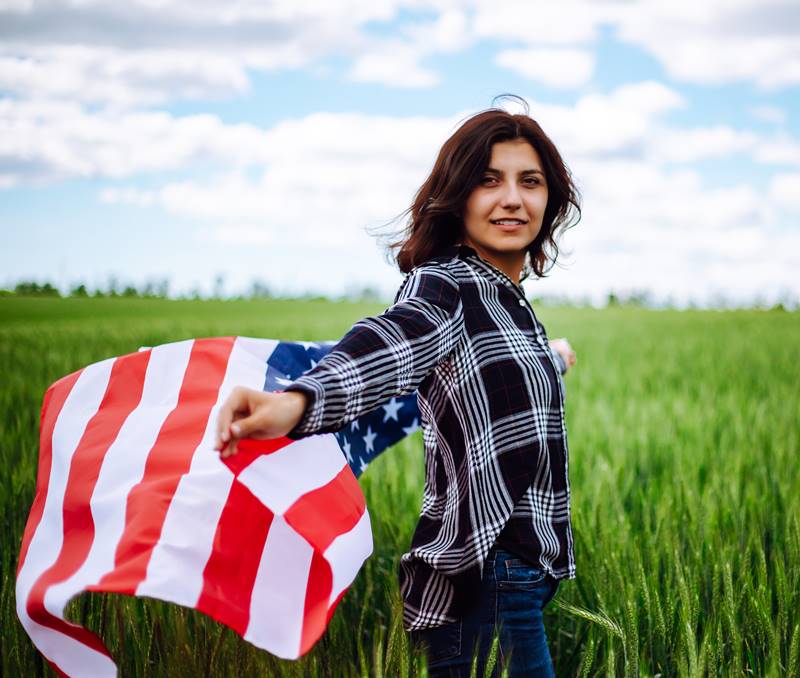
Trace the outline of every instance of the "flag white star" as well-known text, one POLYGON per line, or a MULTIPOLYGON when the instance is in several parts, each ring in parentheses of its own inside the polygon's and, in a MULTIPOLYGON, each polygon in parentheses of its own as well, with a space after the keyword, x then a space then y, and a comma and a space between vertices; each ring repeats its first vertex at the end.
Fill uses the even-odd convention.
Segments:
POLYGON ((317 361, 311 360, 310 361, 311 365, 311 369, 312 369, 318 364, 317 361))
POLYGON ((360 426, 359 425, 358 420, 353 420, 351 426, 351 431, 360 430, 360 426))
POLYGON ((367 463, 362 459, 361 459, 359 464, 360 472, 363 473, 367 467, 367 463))
POLYGON ((385 412, 383 423, 385 423, 390 419, 397 421, 399 421, 397 413, 403 406, 403 403, 399 403, 396 398, 392 398, 388 403, 382 406, 385 412))
POLYGON ((318 344, 315 342, 305 341, 296 342, 303 346, 305 350, 309 350, 311 348, 318 348, 318 344))
POLYGON ((291 384, 293 381, 292 379, 288 379, 279 377, 276 377, 275 380, 278 384, 285 385, 291 384))
POLYGON ((352 463, 351 446, 350 441, 345 439, 343 446, 343 449, 345 453, 348 463, 352 463))
POLYGON ((415 431, 419 428, 419 424, 416 416, 411 424, 411 425, 402 429, 405 435, 409 435, 415 431))
POLYGON ((364 442, 366 446, 366 451, 370 452, 374 451, 374 441, 377 436, 377 434, 371 431, 373 430, 369 426, 367 432, 363 438, 364 442))

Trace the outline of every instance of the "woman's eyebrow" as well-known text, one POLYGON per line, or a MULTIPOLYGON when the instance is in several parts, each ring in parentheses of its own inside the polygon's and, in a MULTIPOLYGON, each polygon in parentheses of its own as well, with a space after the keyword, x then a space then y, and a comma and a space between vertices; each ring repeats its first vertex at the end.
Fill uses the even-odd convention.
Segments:
MULTIPOLYGON (((538 174, 544 176, 544 174, 541 169, 535 168, 522 170, 519 174, 522 175, 529 175, 538 174)), ((495 168, 490 167, 486 169, 486 173, 491 173, 496 174, 502 176, 505 174, 502 170, 495 168)))

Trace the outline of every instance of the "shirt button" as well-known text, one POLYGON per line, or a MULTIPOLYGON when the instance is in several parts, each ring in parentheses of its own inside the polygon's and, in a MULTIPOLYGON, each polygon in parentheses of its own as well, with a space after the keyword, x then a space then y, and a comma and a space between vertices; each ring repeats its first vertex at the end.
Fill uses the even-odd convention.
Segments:
POLYGON ((520 306, 525 306, 526 304, 525 300, 521 299, 519 299, 518 302, 520 306))

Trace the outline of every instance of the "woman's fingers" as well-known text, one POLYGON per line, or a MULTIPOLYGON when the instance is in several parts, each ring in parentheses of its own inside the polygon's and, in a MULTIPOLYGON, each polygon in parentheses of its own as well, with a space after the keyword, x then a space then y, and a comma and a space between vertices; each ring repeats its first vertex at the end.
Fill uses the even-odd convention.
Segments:
POLYGON ((237 453, 238 441, 245 438, 258 438, 273 437, 274 419, 272 399, 275 395, 241 387, 237 387, 225 402, 220 410, 217 428, 217 448, 223 459, 237 453))
POLYGON ((215 448, 217 450, 221 450, 231 441, 231 426, 234 420, 236 413, 244 411, 249 414, 248 400, 246 390, 242 387, 235 387, 220 409, 217 421, 217 438, 215 448))
POLYGON ((267 413, 263 409, 244 418, 236 420, 230 427, 233 436, 238 439, 250 437, 256 437, 263 432, 264 426, 264 419, 267 413))
POLYGON ((223 459, 234 455, 238 452, 237 445, 239 440, 235 438, 231 438, 229 442, 221 449, 220 453, 220 457, 223 459))
POLYGON ((293 392, 285 393, 267 393, 237 386, 220 409, 217 425, 217 440, 215 449, 219 451, 223 459, 236 453, 238 441, 244 438, 265 439, 280 437, 289 433, 300 421, 308 404, 308 397, 302 393, 293 392))

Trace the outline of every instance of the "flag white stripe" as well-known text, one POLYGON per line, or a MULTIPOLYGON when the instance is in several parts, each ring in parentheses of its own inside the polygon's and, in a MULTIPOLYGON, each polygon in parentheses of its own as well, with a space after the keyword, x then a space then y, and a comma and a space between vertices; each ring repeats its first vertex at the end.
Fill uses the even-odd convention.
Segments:
POLYGON ((373 543, 369 515, 366 509, 356 525, 349 531, 339 536, 328 546, 323 555, 331 566, 333 578, 329 604, 329 608, 343 590, 351 584, 364 562, 372 552, 373 543))
POLYGON ((56 665, 68 676, 91 678, 117 678, 117 668, 112 659, 79 641, 47 627, 42 626, 29 618, 23 622, 24 627, 41 654, 56 665))
POLYGON ((37 580, 57 559, 63 544, 63 502, 72 458, 89 421, 96 413, 104 395, 115 359, 109 359, 86 367, 76 381, 66 399, 53 431, 51 470, 47 494, 41 520, 31 539, 26 559, 17 577, 16 588, 17 613, 32 641, 45 657, 56 664, 66 673, 72 675, 116 675, 116 668, 108 657, 61 633, 34 622, 27 613, 26 604, 32 588, 37 580))
POLYGON ((246 640, 282 658, 291 659, 299 656, 301 643, 306 592, 313 550, 307 542, 286 524, 282 517, 276 515, 273 520, 264 547, 251 597, 250 621, 244 636, 246 640))
POLYGON ((215 406, 211 410, 202 440, 194 452, 189 473, 181 478, 166 515, 160 539, 153 550, 145 578, 137 588, 136 594, 150 596, 192 607, 196 606, 203 587, 203 572, 211 554, 218 523, 230 491, 233 475, 213 448, 216 434, 217 413, 233 388, 239 385, 259 390, 263 389, 267 360, 279 342, 240 337, 235 340, 215 406))
POLYGON ((301 439, 271 454, 259 457, 239 474, 239 481, 246 486, 272 511, 277 514, 283 514, 299 499, 309 492, 323 486, 335 478, 345 465, 345 458, 333 434, 325 434, 301 439))
POLYGON ((52 613, 61 615, 68 600, 89 586, 97 584, 102 577, 113 570, 116 548, 124 531, 128 493, 142 479, 148 455, 154 444, 165 419, 177 404, 182 381, 194 342, 190 340, 153 347, 148 364, 140 403, 127 418, 103 459, 95 488, 90 503, 95 532, 94 539, 86 559, 80 568, 67 580, 50 588, 45 597, 46 606, 52 613))

